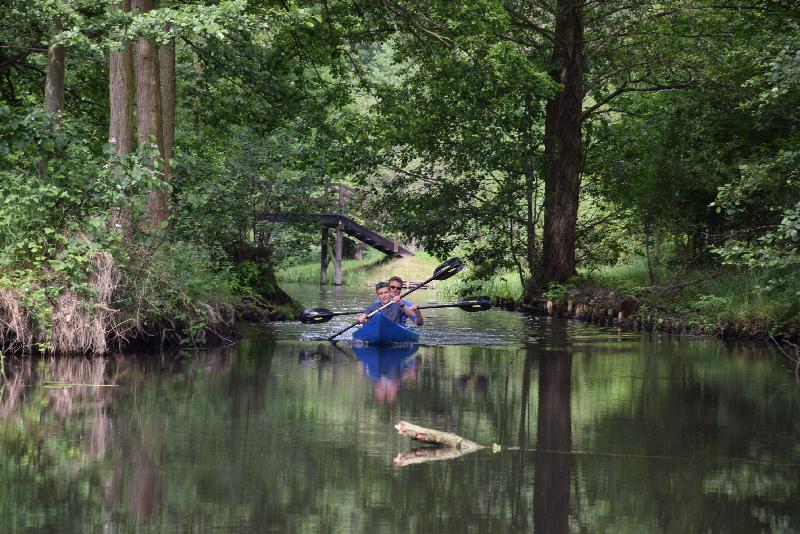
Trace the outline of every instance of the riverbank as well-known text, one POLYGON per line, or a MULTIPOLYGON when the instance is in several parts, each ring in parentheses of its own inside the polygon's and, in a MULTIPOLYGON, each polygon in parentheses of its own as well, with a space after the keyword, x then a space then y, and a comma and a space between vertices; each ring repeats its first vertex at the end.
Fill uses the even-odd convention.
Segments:
POLYGON ((231 344, 239 338, 237 323, 294 319, 301 307, 279 288, 270 267, 256 268, 254 261, 222 266, 200 248, 189 244, 177 242, 139 255, 96 251, 77 272, 68 276, 49 265, 42 268, 0 272, 0 349, 3 353, 28 354, 104 354, 110 352, 150 351, 181 347, 208 347, 231 344))
MULTIPOLYGON (((781 287, 770 287, 770 275, 766 273, 744 272, 728 269, 698 269, 691 272, 675 273, 665 266, 654 269, 648 267, 644 259, 634 257, 626 263, 582 272, 565 284, 552 284, 539 294, 524 300, 522 286, 517 273, 501 272, 487 278, 480 278, 469 265, 461 274, 436 286, 437 296, 443 300, 454 300, 465 296, 488 295, 501 307, 543 315, 565 317, 602 324, 611 324, 633 330, 709 336, 726 339, 755 340, 782 340, 796 344, 800 333, 800 305, 797 296, 799 288, 791 284, 781 287)), ((385 264, 383 272, 405 272, 398 259, 385 264)))
MULTIPOLYGON (((565 284, 553 284, 538 295, 524 301, 521 281, 515 272, 500 272, 488 278, 479 278, 469 265, 459 276, 437 284, 435 288, 439 300, 452 300, 475 295, 490 295, 497 306, 535 314, 570 318, 599 324, 612 325, 632 330, 707 336, 729 339, 797 342, 800 323, 793 286, 778 292, 774 287, 769 294, 762 289, 767 286, 766 275, 730 270, 702 270, 676 275, 663 266, 654 270, 641 258, 634 258, 624 264, 604 267, 581 273, 565 284)), ((360 261, 352 260, 345 264, 345 285, 355 286, 366 285, 398 273, 406 280, 425 279, 440 262, 425 254, 418 254, 413 257, 390 259, 383 256, 372 256, 360 261)), ((278 281, 301 281, 318 283, 319 265, 308 264, 277 272, 278 281)))

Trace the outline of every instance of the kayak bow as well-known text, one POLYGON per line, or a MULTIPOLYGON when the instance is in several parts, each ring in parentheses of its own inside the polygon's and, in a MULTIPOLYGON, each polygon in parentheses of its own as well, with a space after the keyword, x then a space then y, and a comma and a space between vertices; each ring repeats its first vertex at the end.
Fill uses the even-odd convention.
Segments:
POLYGON ((417 342, 419 338, 419 334, 416 329, 403 326, 392 321, 382 314, 378 313, 369 320, 358 330, 353 335, 353 339, 372 344, 405 343, 413 343, 417 342))

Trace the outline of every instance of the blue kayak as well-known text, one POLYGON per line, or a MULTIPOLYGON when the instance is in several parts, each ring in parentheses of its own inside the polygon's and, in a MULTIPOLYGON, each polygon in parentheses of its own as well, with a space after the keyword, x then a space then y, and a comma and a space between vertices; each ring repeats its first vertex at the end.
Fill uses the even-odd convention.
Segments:
POLYGON ((382 314, 378 313, 367 321, 362 327, 353 334, 353 339, 373 344, 404 343, 413 343, 417 342, 419 338, 418 330, 395 323, 382 314))

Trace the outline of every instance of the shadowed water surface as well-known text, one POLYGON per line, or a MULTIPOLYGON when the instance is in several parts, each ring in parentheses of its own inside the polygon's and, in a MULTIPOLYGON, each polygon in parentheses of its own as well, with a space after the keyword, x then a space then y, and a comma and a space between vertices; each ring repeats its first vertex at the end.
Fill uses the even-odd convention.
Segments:
MULTIPOLYGON (((713 341, 647 337, 563 321, 551 321, 498 310, 469 314, 454 308, 428 311, 420 345, 381 350, 324 342, 314 341, 346 326, 348 317, 312 328, 294 322, 250 329, 236 347, 181 355, 112 357, 107 359, 39 359, 11 362, 0 402, 0 531, 363 532, 574 532, 797 532, 800 528, 800 390, 785 356, 762 347, 727 348, 713 341), (455 459, 432 461, 391 427, 400 419, 465 436, 489 448, 455 459)), ((293 291, 309 306, 322 305, 336 310, 359 309, 373 297, 365 290, 320 293, 310 288, 293 291)), ((410 299, 421 304, 430 297, 419 290, 410 299)))

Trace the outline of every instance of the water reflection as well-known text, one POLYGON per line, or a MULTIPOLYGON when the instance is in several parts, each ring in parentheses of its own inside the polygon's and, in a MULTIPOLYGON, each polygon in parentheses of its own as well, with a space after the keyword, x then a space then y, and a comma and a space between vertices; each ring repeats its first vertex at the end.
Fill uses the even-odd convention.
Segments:
POLYGON ((353 346, 352 348, 365 374, 373 384, 373 399, 380 402, 395 403, 401 383, 402 381, 416 381, 416 364, 419 362, 412 357, 420 347, 415 344, 410 345, 388 346, 353 346))
POLYGON ((539 353, 533 349, 529 349, 526 358, 526 367, 533 356, 538 356, 539 364, 538 389, 538 403, 534 489, 534 526, 537 533, 566 533, 569 529, 568 523, 570 504, 570 480, 572 468, 571 400, 572 354, 565 350, 552 350, 539 353))
POLYGON ((428 532, 458 530, 477 532, 606 532, 800 531, 800 447, 800 392, 781 355, 734 350, 709 342, 621 336, 615 331, 581 327, 565 321, 540 321, 507 313, 506 320, 525 342, 500 346, 422 346, 408 352, 359 354, 347 344, 308 343, 267 330, 251 330, 234 350, 89 360, 27 360, 12 367, 0 400, 0 531, 428 532), (416 452, 414 442, 397 434, 392 425, 401 420, 461 435, 488 448, 469 455, 431 462, 416 452), (407 463, 402 470, 394 464, 399 452, 407 463), (503 445, 500 453, 492 454, 492 443, 503 445))

